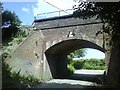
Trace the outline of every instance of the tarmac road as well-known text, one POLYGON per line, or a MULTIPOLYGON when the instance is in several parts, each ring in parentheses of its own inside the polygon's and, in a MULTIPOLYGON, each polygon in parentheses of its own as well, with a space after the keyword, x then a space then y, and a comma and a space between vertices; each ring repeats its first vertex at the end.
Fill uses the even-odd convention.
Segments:
POLYGON ((92 82, 89 80, 93 80, 94 81, 94 78, 95 80, 97 75, 102 75, 104 72, 104 70, 77 70, 76 69, 75 74, 73 74, 70 78, 66 79, 54 79, 42 84, 37 86, 37 88, 81 88, 94 87, 99 86, 101 85, 96 83, 96 82, 92 82))

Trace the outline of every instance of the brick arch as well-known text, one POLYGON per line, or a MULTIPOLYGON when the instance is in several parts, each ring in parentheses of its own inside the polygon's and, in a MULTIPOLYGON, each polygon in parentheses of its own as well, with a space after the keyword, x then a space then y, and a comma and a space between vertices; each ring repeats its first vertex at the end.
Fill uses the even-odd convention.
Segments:
POLYGON ((50 68, 53 78, 61 78, 67 75, 67 58, 66 56, 71 52, 77 49, 86 48, 91 48, 99 50, 103 52, 104 52, 104 49, 100 46, 99 46, 96 44, 92 42, 86 40, 78 39, 71 39, 67 40, 64 40, 53 45, 45 51, 46 58, 50 67, 50 68))

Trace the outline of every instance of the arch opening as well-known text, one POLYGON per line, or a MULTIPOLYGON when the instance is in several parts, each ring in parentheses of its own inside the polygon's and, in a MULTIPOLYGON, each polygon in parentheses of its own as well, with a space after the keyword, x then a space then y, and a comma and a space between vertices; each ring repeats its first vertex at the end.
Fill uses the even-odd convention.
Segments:
POLYGON ((45 53, 50 69, 52 74, 53 78, 63 78, 67 77, 68 74, 67 69, 67 55, 72 52, 78 49, 87 48, 91 48, 99 50, 102 52, 104 52, 104 49, 96 44, 93 43, 89 41, 78 39, 69 39, 71 40, 66 40, 56 44, 46 50, 45 53))
POLYGON ((81 48, 83 49, 74 50, 76 51, 72 52, 68 55, 67 56, 68 61, 67 64, 67 68, 69 72, 67 72, 71 75, 67 76, 70 78, 68 79, 73 79, 73 80, 77 79, 78 80, 88 81, 95 82, 100 84, 104 82, 104 76, 106 67, 105 60, 105 53, 102 52, 98 50, 89 48, 81 48))

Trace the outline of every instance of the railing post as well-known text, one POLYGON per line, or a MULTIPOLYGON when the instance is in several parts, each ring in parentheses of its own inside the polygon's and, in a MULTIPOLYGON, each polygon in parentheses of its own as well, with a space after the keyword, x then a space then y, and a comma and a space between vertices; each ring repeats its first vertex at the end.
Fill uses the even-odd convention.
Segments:
POLYGON ((60 10, 59 12, 59 17, 60 15, 60 10))

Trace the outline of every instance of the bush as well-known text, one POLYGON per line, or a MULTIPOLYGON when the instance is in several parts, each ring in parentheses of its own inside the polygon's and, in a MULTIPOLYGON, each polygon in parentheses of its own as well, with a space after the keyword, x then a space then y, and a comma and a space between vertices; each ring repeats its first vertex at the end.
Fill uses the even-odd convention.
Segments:
POLYGON ((105 68, 105 63, 103 59, 97 59, 94 58, 86 60, 85 65, 84 63, 83 69, 89 69, 100 70, 104 70, 105 68))
POLYGON ((94 66, 89 64, 90 63, 85 63, 83 69, 94 69, 94 66))
POLYGON ((27 37, 28 35, 28 34, 24 29, 23 31, 22 29, 18 31, 16 35, 16 37, 22 36, 23 37, 27 37))
POLYGON ((73 64, 74 68, 77 69, 82 69, 84 65, 85 61, 83 60, 76 60, 78 61, 74 61, 73 64))
POLYGON ((73 74, 75 72, 75 68, 70 64, 68 66, 67 64, 68 74, 73 74))
POLYGON ((14 27, 10 27, 8 28, 2 28, 2 41, 5 42, 5 41, 10 39, 10 38, 14 37, 19 30, 18 28, 14 27))
POLYGON ((3 88, 10 87, 14 87, 14 88, 18 87, 19 84, 21 86, 19 87, 25 88, 23 87, 27 87, 27 88, 31 86, 35 83, 38 83, 39 81, 39 80, 31 75, 28 76, 22 75, 20 73, 21 70, 17 72, 12 71, 12 69, 9 65, 4 62, 3 61, 2 68, 2 74, 3 78, 2 76, 3 84, 3 88))
POLYGON ((87 69, 100 70, 104 70, 105 68, 105 64, 104 59, 98 59, 93 58, 89 59, 86 59, 73 61, 72 59, 72 62, 70 64, 76 69, 87 69))

